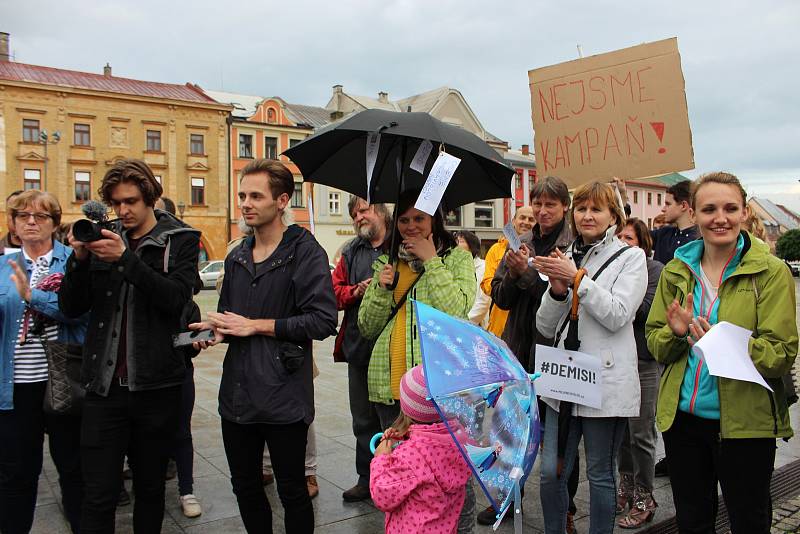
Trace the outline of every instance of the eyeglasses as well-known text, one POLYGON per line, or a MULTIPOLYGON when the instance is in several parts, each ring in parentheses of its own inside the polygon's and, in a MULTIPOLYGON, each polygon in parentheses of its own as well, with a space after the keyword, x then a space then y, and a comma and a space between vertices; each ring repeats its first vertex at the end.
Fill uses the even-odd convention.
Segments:
POLYGON ((17 212, 14 217, 17 222, 26 223, 32 216, 36 223, 45 223, 48 219, 52 219, 52 215, 45 213, 41 213, 17 212))

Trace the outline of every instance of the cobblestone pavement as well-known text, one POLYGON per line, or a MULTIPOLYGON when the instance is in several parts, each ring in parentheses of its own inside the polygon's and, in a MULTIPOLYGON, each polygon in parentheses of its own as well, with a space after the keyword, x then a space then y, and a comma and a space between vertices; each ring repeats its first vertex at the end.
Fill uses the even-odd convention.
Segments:
MULTIPOLYGON (((343 503, 341 493, 356 482, 354 463, 354 439, 352 435, 347 392, 347 371, 345 365, 332 363, 333 338, 315 344, 315 356, 320 372, 315 384, 319 496, 313 501, 317 531, 323 533, 373 534, 383 532, 383 515, 369 503, 343 503)), ((162 533, 245 533, 231 489, 228 466, 223 448, 217 404, 217 394, 221 376, 224 347, 216 347, 195 358, 196 403, 193 418, 193 433, 195 453, 194 490, 203 505, 203 515, 190 520, 183 516, 178 502, 177 481, 167 481, 167 504, 162 533)), ((56 472, 45 448, 46 460, 41 478, 33 534, 70 534, 60 510, 60 496, 56 472)), ((525 533, 539 533, 543 531, 543 521, 538 489, 538 463, 527 484, 528 488, 523 502, 525 533)), ((775 506, 776 532, 795 532, 800 518, 798 497, 775 506)), ((659 521, 675 515, 668 478, 657 478, 654 494, 659 506, 654 520, 659 521)), ((588 532, 588 483, 583 472, 576 500, 578 510, 575 523, 579 532, 588 532)), ((780 441, 775 467, 800 459, 800 438, 795 438, 786 443, 780 441)), ((283 512, 273 484, 265 488, 275 516, 275 533, 283 533, 283 512)), ((117 513, 117 533, 132 533, 132 505, 120 507, 117 513)), ((197 299, 204 311, 216 308, 216 292, 205 290, 197 299)), ((792 408, 792 422, 795 429, 800 429, 800 404, 792 408)), ((477 490, 479 511, 487 505, 485 498, 477 490)), ((476 534, 489 534, 491 527, 476 526, 476 534)), ((512 524, 506 523, 497 531, 503 533, 513 532, 512 524)), ((659 441, 657 455, 663 457, 663 444, 659 441)))
POLYGON ((800 494, 792 498, 788 499, 774 506, 773 515, 773 521, 772 534, 795 533, 800 532, 800 494))

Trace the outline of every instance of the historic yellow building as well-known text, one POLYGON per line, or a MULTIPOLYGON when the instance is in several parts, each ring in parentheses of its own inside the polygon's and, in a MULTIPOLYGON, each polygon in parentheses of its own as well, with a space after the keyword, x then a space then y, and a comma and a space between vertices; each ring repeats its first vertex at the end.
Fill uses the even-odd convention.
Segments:
POLYGON ((119 158, 139 158, 148 163, 164 189, 164 195, 172 199, 185 222, 202 231, 202 245, 209 259, 223 259, 229 235, 228 216, 228 118, 232 107, 215 101, 193 84, 180 85, 142 81, 113 76, 108 65, 102 75, 3 61, 0 56, 0 214, 5 208, 1 200, 17 189, 40 188, 56 194, 62 205, 65 223, 81 218, 80 204, 91 198, 98 198, 97 190, 107 169, 119 158))

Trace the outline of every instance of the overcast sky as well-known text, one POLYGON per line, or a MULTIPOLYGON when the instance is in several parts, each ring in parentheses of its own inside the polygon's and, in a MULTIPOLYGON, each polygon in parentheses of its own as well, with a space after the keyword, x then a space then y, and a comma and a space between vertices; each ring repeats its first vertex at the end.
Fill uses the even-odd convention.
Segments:
POLYGON ((0 2, 0 31, 11 33, 11 47, 16 61, 99 73, 108 61, 115 75, 162 82, 195 82, 205 88, 265 96, 279 96, 292 103, 325 106, 334 84, 342 84, 346 92, 371 96, 385 90, 393 100, 446 85, 460 90, 486 129, 517 147, 533 141, 527 70, 577 58, 577 43, 587 56, 677 35, 684 73, 696 168, 689 176, 712 170, 728 170, 742 178, 750 194, 767 197, 800 209, 800 0, 642 2, 609 0, 492 2, 469 0, 360 0, 271 2, 263 0, 214 1, 202 0, 74 0, 70 1, 4 0, 0 2))

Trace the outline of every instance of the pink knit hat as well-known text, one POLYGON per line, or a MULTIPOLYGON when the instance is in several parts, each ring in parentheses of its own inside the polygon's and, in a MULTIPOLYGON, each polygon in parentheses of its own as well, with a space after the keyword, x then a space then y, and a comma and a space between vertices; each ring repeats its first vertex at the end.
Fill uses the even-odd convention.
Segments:
POLYGON ((421 423, 431 423, 440 421, 440 417, 434 405, 433 401, 428 400, 429 395, 422 365, 417 365, 405 373, 401 379, 400 386, 400 403, 402 412, 412 419, 421 423))

